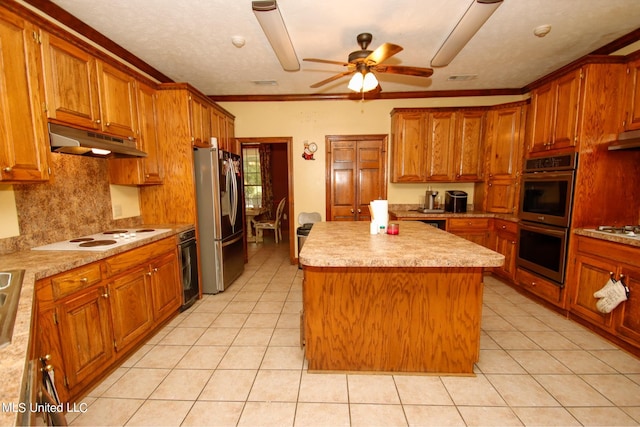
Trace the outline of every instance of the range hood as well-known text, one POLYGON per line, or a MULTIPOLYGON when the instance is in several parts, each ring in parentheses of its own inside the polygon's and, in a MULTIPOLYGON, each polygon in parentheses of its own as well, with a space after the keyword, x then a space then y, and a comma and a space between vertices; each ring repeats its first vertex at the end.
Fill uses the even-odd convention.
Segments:
POLYGON ((609 144, 608 150, 636 150, 640 149, 640 130, 635 130, 633 131, 627 131, 619 134, 617 140, 609 144))
POLYGON ((82 130, 56 124, 49 123, 49 129, 51 150, 55 152, 100 157, 146 157, 147 153, 139 150, 135 147, 135 143, 131 141, 98 133, 91 131, 82 130))

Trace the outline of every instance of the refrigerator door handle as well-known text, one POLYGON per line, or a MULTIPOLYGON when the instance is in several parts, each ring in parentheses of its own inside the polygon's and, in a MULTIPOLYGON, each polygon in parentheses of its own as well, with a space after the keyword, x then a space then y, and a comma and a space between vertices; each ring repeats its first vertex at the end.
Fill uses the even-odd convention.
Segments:
POLYGON ((227 169, 227 179, 231 186, 230 196, 231 208, 230 217, 232 228, 235 232, 235 228, 237 216, 237 209, 238 193, 237 182, 235 178, 235 166, 232 160, 228 159, 229 165, 227 169))
POLYGON ((235 243, 243 239, 243 236, 241 235, 232 240, 223 242, 222 245, 222 247, 225 247, 235 243))

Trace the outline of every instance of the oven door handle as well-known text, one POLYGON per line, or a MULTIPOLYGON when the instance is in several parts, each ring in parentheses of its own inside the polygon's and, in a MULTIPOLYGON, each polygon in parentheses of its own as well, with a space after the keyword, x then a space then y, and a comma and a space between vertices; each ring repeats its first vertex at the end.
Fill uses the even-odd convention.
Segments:
POLYGON ((552 228, 548 226, 541 226, 527 223, 527 224, 520 222, 520 228, 526 230, 537 232, 558 237, 564 237, 567 233, 567 229, 558 229, 552 228))

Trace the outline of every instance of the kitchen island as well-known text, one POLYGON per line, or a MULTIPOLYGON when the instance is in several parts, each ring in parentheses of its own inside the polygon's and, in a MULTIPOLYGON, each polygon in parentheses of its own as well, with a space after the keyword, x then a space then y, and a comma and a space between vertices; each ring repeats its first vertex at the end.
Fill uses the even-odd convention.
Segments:
POLYGON ((304 270, 303 293, 303 329, 306 357, 310 371, 357 371, 429 373, 471 375, 479 356, 479 348, 484 268, 501 266, 505 256, 454 235, 419 222, 401 222, 399 235, 369 235, 369 222, 324 222, 315 224, 300 253, 300 260, 304 270))

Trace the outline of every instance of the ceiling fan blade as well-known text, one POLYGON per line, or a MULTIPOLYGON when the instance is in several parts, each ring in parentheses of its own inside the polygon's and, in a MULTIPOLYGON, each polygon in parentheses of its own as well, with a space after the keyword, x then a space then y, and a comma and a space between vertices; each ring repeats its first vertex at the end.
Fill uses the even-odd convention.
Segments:
POLYGON ((405 66, 383 65, 375 65, 377 66, 371 67, 375 72, 407 75, 421 77, 430 77, 433 73, 433 69, 429 68, 425 68, 405 66))
POLYGON ((333 76, 329 78, 314 84, 309 87, 313 88, 317 88, 333 81, 353 73, 355 71, 346 71, 341 73, 340 73, 333 76))
POLYGON ((303 61, 315 62, 322 63, 338 65, 347 66, 349 65, 349 63, 337 61, 320 59, 312 58, 304 58, 303 61))
POLYGON ((403 50, 401 46, 389 43, 384 43, 366 57, 365 62, 369 65, 373 65, 381 63, 387 59, 403 50))

